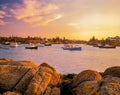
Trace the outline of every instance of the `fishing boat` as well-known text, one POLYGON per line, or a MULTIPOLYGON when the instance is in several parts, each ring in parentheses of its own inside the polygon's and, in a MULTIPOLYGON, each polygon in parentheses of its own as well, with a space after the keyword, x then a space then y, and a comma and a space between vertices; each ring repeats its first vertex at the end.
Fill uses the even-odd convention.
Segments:
POLYGON ((64 47, 62 47, 64 51, 65 50, 75 51, 79 51, 83 48, 78 45, 64 45, 64 47))
POLYGON ((51 46, 53 44, 49 43, 45 43, 44 46, 51 46))
POLYGON ((116 48, 116 46, 114 45, 110 45, 106 44, 106 45, 99 46, 99 48, 105 48, 109 49, 112 48, 116 48))
POLYGON ((30 44, 30 45, 25 47, 25 49, 38 49, 38 46, 34 45, 35 44, 30 44))

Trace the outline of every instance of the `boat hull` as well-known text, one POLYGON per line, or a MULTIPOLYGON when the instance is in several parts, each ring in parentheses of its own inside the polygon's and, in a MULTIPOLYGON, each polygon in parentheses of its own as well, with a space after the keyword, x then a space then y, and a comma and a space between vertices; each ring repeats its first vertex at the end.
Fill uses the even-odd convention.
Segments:
POLYGON ((63 47, 63 50, 67 50, 74 51, 79 51, 83 48, 80 47, 72 48, 67 48, 63 47))
POLYGON ((116 46, 99 46, 99 48, 106 48, 107 49, 116 48, 116 46))
POLYGON ((25 47, 25 49, 38 49, 37 45, 36 47, 25 47))

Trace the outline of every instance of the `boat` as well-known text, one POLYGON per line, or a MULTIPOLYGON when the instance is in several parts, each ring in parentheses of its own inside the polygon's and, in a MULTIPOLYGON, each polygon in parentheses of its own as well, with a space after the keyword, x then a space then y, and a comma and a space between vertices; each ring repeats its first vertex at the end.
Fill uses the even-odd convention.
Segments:
POLYGON ((18 47, 18 43, 14 42, 16 43, 10 43, 10 47, 14 48, 18 47))
POLYGON ((51 46, 53 44, 49 43, 45 43, 44 46, 51 46))
POLYGON ((106 45, 108 44, 100 46, 98 47, 101 48, 108 48, 108 49, 112 48, 116 48, 116 46, 114 45, 106 45))
POLYGON ((79 51, 83 48, 78 45, 64 45, 64 47, 62 47, 64 51, 65 50, 75 51, 79 51))
POLYGON ((25 47, 25 49, 38 49, 38 46, 33 45, 35 44, 30 44, 30 45, 25 47))

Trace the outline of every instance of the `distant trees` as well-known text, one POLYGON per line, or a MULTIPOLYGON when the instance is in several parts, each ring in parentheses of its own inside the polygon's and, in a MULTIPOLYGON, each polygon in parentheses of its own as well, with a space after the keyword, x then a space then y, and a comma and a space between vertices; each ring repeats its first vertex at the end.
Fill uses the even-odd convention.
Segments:
POLYGON ((120 46, 120 37, 119 36, 113 37, 109 37, 105 39, 102 38, 101 40, 98 40, 94 35, 88 42, 87 44, 91 45, 100 44, 107 44, 111 45, 120 46))
POLYGON ((47 38, 43 37, 45 38, 37 37, 31 37, 29 36, 25 38, 20 37, 16 37, 13 36, 9 37, 0 37, 0 43, 10 42, 14 42, 27 43, 44 43, 42 44, 47 43, 58 44, 62 44, 75 43, 77 44, 82 43, 86 43, 86 41, 76 40, 70 40, 65 38, 65 37, 62 38, 58 37, 52 38, 47 38))

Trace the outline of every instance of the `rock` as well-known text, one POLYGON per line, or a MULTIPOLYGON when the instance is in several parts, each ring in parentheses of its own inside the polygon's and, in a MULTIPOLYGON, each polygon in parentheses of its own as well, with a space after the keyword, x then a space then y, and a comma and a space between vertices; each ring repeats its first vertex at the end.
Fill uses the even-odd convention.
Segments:
POLYGON ((51 95, 51 88, 49 87, 47 87, 45 92, 44 95, 51 95))
POLYGON ((21 95, 21 94, 16 92, 12 92, 8 91, 9 92, 5 92, 4 94, 1 95, 21 95))
POLYGON ((29 68, 34 68, 38 67, 34 62, 28 61, 13 61, 9 60, 11 61, 7 60, 9 61, 3 60, 5 61, 1 61, 0 64, 1 65, 10 65, 19 66, 23 66, 29 68))
POLYGON ((41 65, 38 71, 30 82, 27 89, 25 93, 25 95, 42 95, 45 91, 48 86, 56 86, 61 82, 60 78, 60 74, 59 74, 55 71, 56 70, 47 64, 45 63, 41 65))
POLYGON ((119 85, 120 81, 120 78, 117 77, 107 76, 101 80, 100 83, 102 85, 106 85, 110 83, 118 83, 119 85))
POLYGON ((46 71, 52 75, 51 80, 49 84, 49 86, 55 86, 61 84, 62 80, 61 82, 62 76, 58 73, 57 73, 55 69, 49 65, 45 63, 41 64, 40 66, 43 71, 47 70, 46 71))
POLYGON ((110 75, 114 77, 120 77, 120 66, 115 66, 117 67, 113 67, 107 68, 103 74, 103 76, 110 75))
POLYGON ((29 84, 31 80, 34 76, 38 70, 40 68, 33 68, 29 70, 19 82, 14 88, 13 90, 16 91, 23 93, 26 91, 27 87, 29 84))
POLYGON ((102 95, 120 95, 120 84, 116 83, 108 83, 108 84, 101 86, 100 91, 99 89, 99 94, 102 95))
POLYGON ((98 91, 98 86, 97 81, 87 81, 85 82, 84 82, 79 85, 75 88, 74 87, 73 92, 74 94, 72 95, 98 95, 97 89, 98 91))
POLYGON ((17 66, 4 65, 0 65, 0 90, 3 91, 11 91, 16 85, 24 75, 28 72, 29 68, 17 66))
POLYGON ((1 63, 5 62, 9 62, 14 61, 13 59, 5 58, 1 58, 0 61, 0 65, 3 65, 1 63))
POLYGON ((81 83, 87 81, 99 81, 103 78, 102 77, 97 71, 90 70, 86 70, 80 73, 75 77, 73 79, 71 82, 71 87, 73 88, 77 86, 81 83))
POLYGON ((60 88, 55 87, 53 88, 47 87, 46 91, 45 91, 44 95, 60 95, 60 88))
POLYGON ((117 77, 107 76, 101 80, 99 84, 99 94, 102 95, 119 95, 120 91, 120 78, 117 77))
POLYGON ((54 87, 52 90, 50 95, 60 95, 60 88, 54 87))

